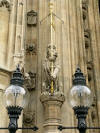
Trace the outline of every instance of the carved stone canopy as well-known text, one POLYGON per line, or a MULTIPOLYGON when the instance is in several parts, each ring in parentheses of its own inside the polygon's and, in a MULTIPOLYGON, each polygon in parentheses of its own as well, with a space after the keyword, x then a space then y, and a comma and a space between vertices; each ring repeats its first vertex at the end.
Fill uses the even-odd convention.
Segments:
POLYGON ((37 22, 37 12, 36 12, 33 10, 32 10, 28 12, 27 15, 27 25, 30 26, 36 26, 37 22))
POLYGON ((6 6, 4 7, 8 8, 9 12, 10 11, 11 1, 9 0, 0 0, 0 7, 6 6))

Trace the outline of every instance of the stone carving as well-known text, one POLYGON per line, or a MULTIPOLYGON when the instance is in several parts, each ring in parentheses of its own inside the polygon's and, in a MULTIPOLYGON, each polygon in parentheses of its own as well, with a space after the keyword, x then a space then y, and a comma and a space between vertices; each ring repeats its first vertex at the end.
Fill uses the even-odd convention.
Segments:
POLYGON ((82 4, 83 18, 84 21, 87 17, 88 11, 88 5, 86 1, 83 1, 82 4))
POLYGON ((95 107, 97 102, 97 99, 95 94, 93 92, 93 101, 91 107, 95 107))
POLYGON ((90 31, 91 30, 88 29, 84 30, 85 43, 85 48, 87 49, 90 45, 90 31))
POLYGON ((33 54, 31 55, 36 54, 36 44, 32 43, 34 44, 30 44, 26 46, 26 53, 29 54, 33 54))
POLYGON ((59 90, 58 75, 60 67, 60 66, 56 64, 57 53, 56 48, 54 45, 49 45, 47 48, 47 54, 46 59, 43 65, 44 69, 44 79, 43 86, 44 90, 49 91, 50 93, 51 83, 52 81, 54 86, 54 91, 58 91, 59 90))
POLYGON ((91 114, 92 122, 95 122, 97 118, 97 112, 96 108, 97 100, 96 96, 93 92, 93 100, 91 108, 91 114))
POLYGON ((48 58, 49 62, 53 62, 51 61, 55 62, 57 57, 57 53, 56 48, 54 45, 49 45, 47 48, 47 60, 48 58))
POLYGON ((33 127, 35 124, 35 111, 24 111, 23 116, 23 125, 26 127, 33 127))
POLYGON ((90 82, 92 79, 92 72, 93 66, 92 61, 91 61, 87 63, 87 67, 88 75, 88 81, 90 82))
POLYGON ((29 73, 25 73, 24 77, 25 81, 24 85, 25 83, 25 88, 29 89, 28 90, 28 91, 32 91, 36 89, 36 73, 28 72, 29 73))
POLYGON ((23 1, 19 2, 20 3, 18 4, 23 6, 23 1))
POLYGON ((30 26, 36 26, 37 24, 37 12, 36 12, 33 10, 32 10, 28 12, 27 15, 27 25, 30 26))
POLYGON ((0 0, 0 7, 5 6, 7 9, 8 7, 8 9, 10 12, 11 2, 10 0, 0 0))
POLYGON ((83 18, 83 23, 84 29, 87 29, 88 27, 88 1, 87 0, 83 0, 82 2, 82 6, 83 18))
POLYGON ((92 121, 94 122, 96 118, 96 112, 94 111, 92 111, 91 114, 92 121))

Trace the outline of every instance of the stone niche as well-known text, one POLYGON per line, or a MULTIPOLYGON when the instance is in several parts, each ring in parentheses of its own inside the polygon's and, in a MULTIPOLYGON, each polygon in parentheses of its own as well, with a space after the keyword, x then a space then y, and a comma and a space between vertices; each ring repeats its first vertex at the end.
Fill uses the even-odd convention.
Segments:
POLYGON ((37 12, 36 12, 33 10, 32 10, 28 12, 27 15, 27 25, 30 26, 36 26, 37 24, 37 12))

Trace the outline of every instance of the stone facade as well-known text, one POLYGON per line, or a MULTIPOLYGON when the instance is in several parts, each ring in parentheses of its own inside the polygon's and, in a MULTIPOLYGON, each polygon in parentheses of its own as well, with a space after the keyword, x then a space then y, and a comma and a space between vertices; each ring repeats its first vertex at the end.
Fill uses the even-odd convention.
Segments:
MULTIPOLYGON (((9 84, 12 72, 15 70, 17 64, 20 64, 25 80, 25 86, 26 92, 25 100, 26 104, 21 117, 20 116, 19 124, 20 126, 31 127, 36 124, 39 128, 38 133, 60 132, 57 130, 57 126, 61 124, 68 126, 72 126, 76 125, 76 120, 72 109, 69 105, 69 91, 72 85, 72 77, 78 64, 82 70, 82 71, 86 76, 87 84, 91 89, 93 93, 93 103, 88 116, 87 120, 89 125, 94 126, 100 125, 100 60, 100 26, 99 7, 98 0, 0 0, 0 103, 1 107, 0 116, 0 127, 8 126, 8 118, 5 107, 5 102, 4 93, 6 88, 9 84), (52 85, 47 88, 44 89, 44 65, 45 59, 47 62, 47 47, 49 46, 53 47, 53 44, 56 49, 57 53, 57 57, 56 61, 54 65, 54 73, 57 73, 57 78, 52 76, 46 77, 53 83, 55 88, 54 95, 50 95, 48 89, 50 87, 52 88, 52 85), (51 9, 53 4, 53 13, 49 11, 51 9), (53 22, 50 23, 51 14, 53 22), (54 30, 50 30, 50 24, 53 29, 54 30), (59 74, 57 67, 59 66, 59 74), (52 38, 52 44, 50 41, 52 38)), ((26 130, 20 131, 16 131, 22 133, 32 133, 33 131, 26 130)), ((65 132, 70 132, 74 133, 75 130, 62 131, 65 132)), ((90 132, 99 132, 94 130, 93 130, 90 132)), ((8 131, 0 131, 1 132, 5 133, 8 131)))

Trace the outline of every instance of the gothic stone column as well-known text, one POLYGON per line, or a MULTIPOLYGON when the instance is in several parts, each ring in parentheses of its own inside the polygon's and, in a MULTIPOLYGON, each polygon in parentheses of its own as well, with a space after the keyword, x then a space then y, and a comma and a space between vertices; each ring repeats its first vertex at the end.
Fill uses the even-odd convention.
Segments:
POLYGON ((57 126, 58 127, 60 124, 61 126, 61 107, 63 103, 65 100, 64 94, 61 92, 56 92, 52 95, 48 92, 43 92, 41 95, 40 100, 42 103, 44 107, 44 126, 43 124, 44 129, 44 133, 49 133, 53 132, 54 133, 58 132, 57 126))

